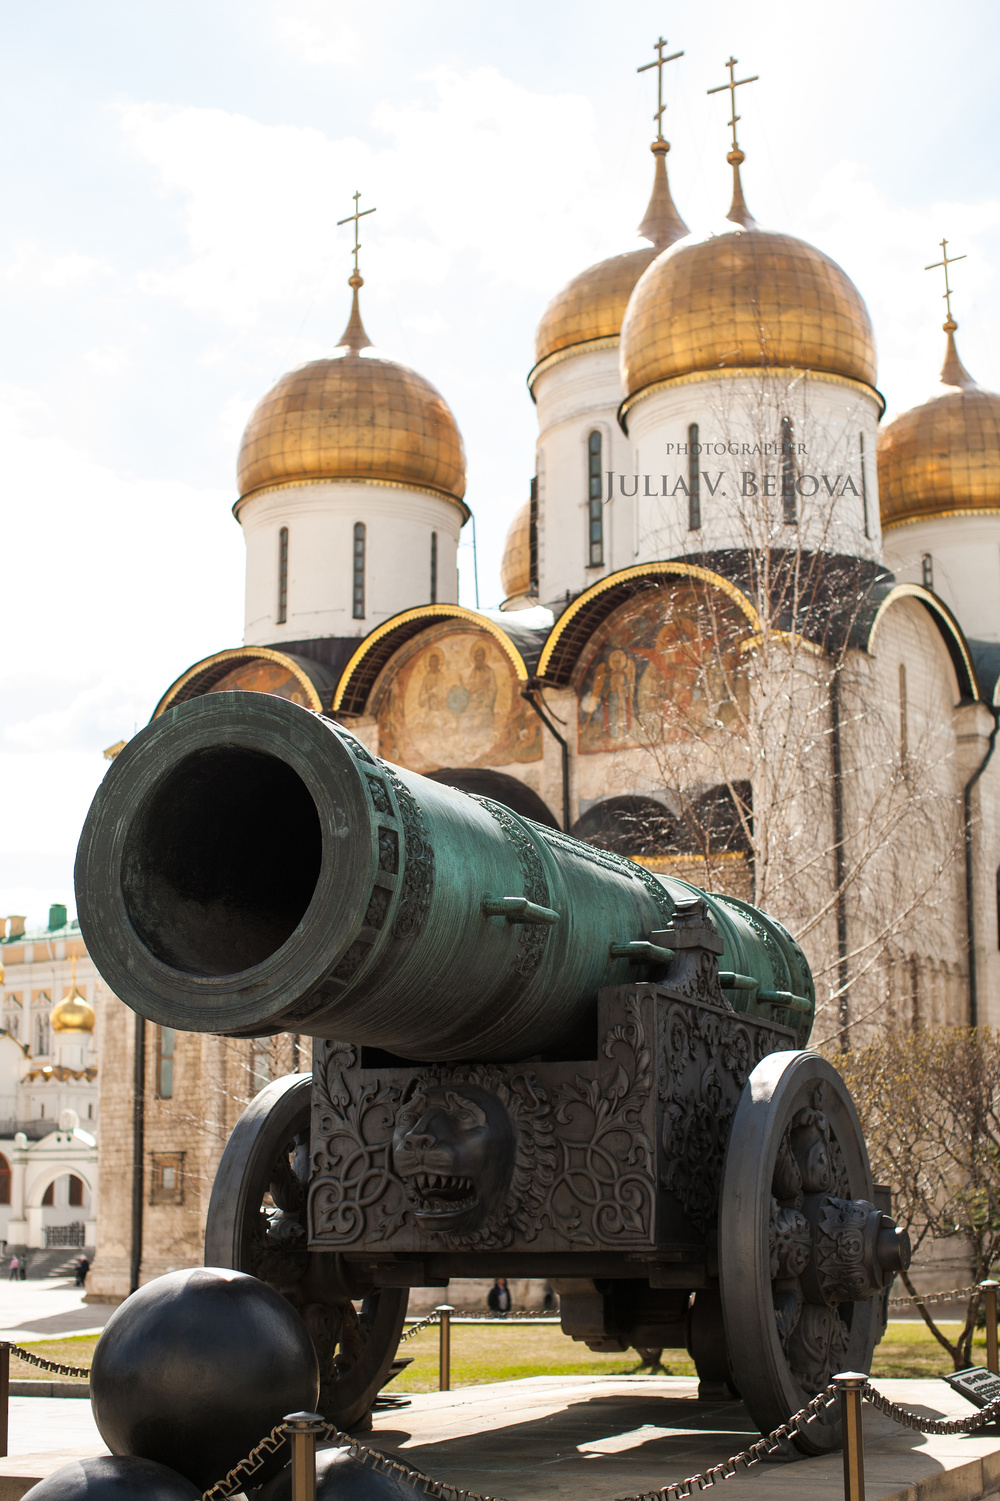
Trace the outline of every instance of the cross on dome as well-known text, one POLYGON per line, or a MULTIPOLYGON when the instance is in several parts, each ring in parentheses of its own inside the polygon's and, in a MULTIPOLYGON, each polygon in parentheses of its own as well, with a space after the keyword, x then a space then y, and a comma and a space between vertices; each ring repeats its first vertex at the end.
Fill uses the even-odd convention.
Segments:
POLYGON ((948 266, 968 257, 964 254, 956 257, 947 257, 947 241, 944 237, 940 243, 942 248, 943 256, 942 260, 925 267, 925 270, 944 268, 945 291, 942 295, 946 301, 947 320, 943 326, 945 332, 954 332, 957 328, 957 324, 953 318, 950 303, 951 290, 948 274, 948 266))
MULTIPOLYGON (((356 191, 353 196, 355 204, 355 209, 354 213, 337 222, 338 228, 350 222, 354 223, 354 240, 353 253, 354 259, 353 278, 358 278, 357 285, 364 284, 359 274, 358 261, 358 254, 361 247, 359 239, 359 219, 375 212, 375 207, 363 211, 359 210, 360 191, 356 191)), ((349 284, 354 285, 354 280, 350 279, 349 284)))
POLYGON ((653 45, 657 52, 657 58, 637 68, 637 72, 641 73, 655 67, 657 71, 657 109, 654 114, 657 128, 657 142, 664 142, 665 138, 662 130, 662 118, 666 108, 663 99, 663 69, 666 63, 678 59, 684 55, 683 49, 665 58, 662 51, 667 44, 666 39, 660 37, 653 45))
POLYGON ((947 318, 942 326, 947 336, 946 354, 940 377, 943 384, 969 390, 976 388, 976 383, 964 366, 958 354, 954 336, 958 326, 952 314, 950 299, 953 290, 950 286, 948 271, 950 265, 968 257, 964 254, 956 257, 948 257, 947 252, 947 241, 944 237, 941 242, 942 260, 925 267, 924 270, 943 269, 944 273, 945 289, 943 296, 946 302, 947 318))
POLYGON ((736 109, 736 88, 759 80, 759 75, 753 75, 741 80, 735 80, 735 70, 738 60, 731 55, 725 65, 729 70, 729 81, 706 91, 709 95, 729 90, 731 97, 732 118, 729 122, 732 129, 732 147, 727 156, 727 161, 732 165, 734 174, 733 199, 727 218, 748 228, 753 226, 755 222, 749 212, 743 196, 739 167, 745 159, 745 155, 739 146, 736 127, 741 118, 736 109))

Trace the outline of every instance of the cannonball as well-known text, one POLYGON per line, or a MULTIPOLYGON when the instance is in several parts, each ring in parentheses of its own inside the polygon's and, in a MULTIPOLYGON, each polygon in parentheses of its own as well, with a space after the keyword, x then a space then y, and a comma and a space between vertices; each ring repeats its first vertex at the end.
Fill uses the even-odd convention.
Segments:
MULTIPOLYGON (((114 1311, 97 1344, 91 1369, 91 1400, 97 1428, 112 1454, 139 1456, 173 1468, 203 1491, 222 1478, 289 1412, 316 1410, 319 1385, 317 1358, 303 1320, 280 1294, 252 1276, 226 1269, 194 1268, 173 1272, 145 1284, 114 1311)), ((287 1449, 281 1449, 258 1474, 265 1479, 287 1460, 287 1449)))
MULTIPOLYGON (((401 1477, 376 1470, 352 1455, 348 1447, 319 1450, 316 1456, 316 1501, 413 1501, 417 1498, 426 1501, 426 1492, 422 1486, 410 1484, 401 1477)), ((254 1501, 291 1501, 291 1468, 287 1466, 255 1494, 254 1501)))
POLYGON ((152 1460, 131 1456, 97 1456, 68 1463, 34 1485, 25 1494, 34 1501, 198 1501, 200 1489, 180 1474, 152 1460))

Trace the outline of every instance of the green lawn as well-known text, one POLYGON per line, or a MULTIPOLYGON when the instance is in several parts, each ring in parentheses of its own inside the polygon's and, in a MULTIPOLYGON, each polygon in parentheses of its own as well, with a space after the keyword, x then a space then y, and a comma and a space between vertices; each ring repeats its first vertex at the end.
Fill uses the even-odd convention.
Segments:
MULTIPOLYGON (((478 1326, 458 1325, 452 1327, 452 1387, 456 1387, 542 1375, 597 1375, 632 1374, 648 1370, 631 1350, 620 1354, 597 1354, 563 1335, 558 1326, 505 1325, 499 1321, 478 1326)), ((884 1342, 876 1349, 872 1377, 941 1377, 951 1370, 950 1359, 921 1322, 891 1322, 884 1342)), ((413 1357, 415 1362, 390 1384, 390 1392, 424 1392, 438 1389, 438 1329, 430 1328, 402 1344, 399 1354, 413 1357)), ((25 1347, 50 1359, 78 1366, 90 1366, 97 1336, 79 1336, 35 1343, 25 1347)), ((673 1375, 694 1376, 694 1367, 684 1351, 664 1352, 664 1371, 673 1375)), ((47 1374, 12 1357, 10 1374, 17 1379, 45 1379, 47 1374)), ((985 1364, 985 1334, 979 1330, 972 1363, 985 1364)), ((960 1325, 945 1325, 950 1338, 956 1336, 960 1325)))

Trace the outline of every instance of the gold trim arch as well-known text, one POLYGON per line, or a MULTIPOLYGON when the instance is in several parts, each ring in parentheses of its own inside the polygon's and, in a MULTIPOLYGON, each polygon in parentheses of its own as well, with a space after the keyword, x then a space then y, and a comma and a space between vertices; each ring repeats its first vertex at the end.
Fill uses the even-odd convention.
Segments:
POLYGON ((981 696, 974 664, 959 623, 943 601, 923 586, 909 583, 901 583, 894 586, 880 604, 870 627, 865 647, 870 655, 875 655, 875 638, 883 618, 891 606, 902 598, 912 598, 920 601, 931 615, 941 634, 956 671, 960 692, 975 701, 981 701, 981 696))
POLYGON ((398 648, 430 624, 440 620, 454 619, 472 624, 494 637, 511 662, 519 681, 528 682, 528 672, 520 652, 501 627, 479 613, 457 605, 436 604, 410 608, 391 618, 366 636, 345 667, 333 697, 331 712, 358 715, 365 713, 369 696, 379 674, 398 648))
POLYGON ((151 717, 153 721, 168 708, 209 691, 219 681, 239 662, 256 660, 272 662, 284 668, 300 685, 306 695, 309 707, 316 712, 323 712, 323 702, 315 684, 299 664, 286 654, 268 647, 244 646, 221 651, 193 665, 169 687, 156 706, 151 717), (202 679, 204 684, 197 692, 185 692, 198 679, 202 679))
POLYGON ((642 579, 663 576, 695 578, 716 587, 733 601, 745 616, 752 631, 759 635, 763 628, 758 612, 744 593, 730 580, 703 566, 679 561, 663 561, 634 566, 610 575, 596 583, 577 597, 558 619, 544 646, 538 665, 537 676, 557 686, 564 686, 568 683, 584 645, 598 625, 621 603, 635 592, 629 585, 642 579), (608 600, 602 598, 609 594, 616 596, 608 600))

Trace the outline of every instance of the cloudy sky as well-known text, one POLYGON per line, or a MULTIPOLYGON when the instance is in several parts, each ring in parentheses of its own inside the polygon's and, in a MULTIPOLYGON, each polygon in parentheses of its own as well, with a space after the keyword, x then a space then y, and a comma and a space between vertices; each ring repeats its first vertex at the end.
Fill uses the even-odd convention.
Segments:
MULTIPOLYGON (((4 644, 0 665, 0 910, 42 921, 52 900, 72 901, 71 862, 82 817, 105 766, 100 751, 143 724, 164 688, 192 661, 241 639, 243 540, 230 512, 238 436, 255 401, 282 372, 331 348, 347 317, 348 232, 336 229, 356 187, 377 210, 364 229, 364 319, 376 344, 427 374, 453 406, 469 452, 469 500, 478 517, 481 603, 497 604, 502 536, 533 471, 534 413, 524 385, 536 319, 559 284, 594 260, 632 246, 650 186, 654 75, 635 76, 660 32, 686 55, 668 69, 670 171, 676 202, 693 230, 708 228, 728 206, 726 96, 706 97, 731 52, 761 80, 741 91, 746 196, 759 221, 813 240, 842 263, 868 300, 880 343, 880 383, 893 413, 929 395, 942 357, 940 273, 924 273, 944 234, 968 259, 954 271, 962 357, 980 382, 1000 390, 1000 202, 995 145, 997 7, 988 0, 956 0, 945 12, 920 0, 767 0, 687 6, 583 0, 342 3, 338 0, 1 0, 0 96, 2 201, 0 391, 4 644)), ((463 556, 463 603, 473 603, 470 548, 463 556)))

